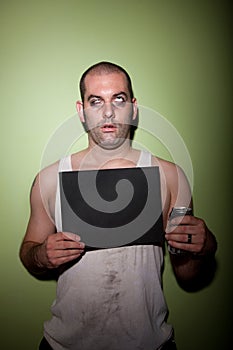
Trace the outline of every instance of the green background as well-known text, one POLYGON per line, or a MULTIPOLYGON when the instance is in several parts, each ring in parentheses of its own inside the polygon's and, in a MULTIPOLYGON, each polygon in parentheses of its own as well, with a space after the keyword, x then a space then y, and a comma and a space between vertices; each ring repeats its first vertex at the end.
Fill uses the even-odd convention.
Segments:
MULTIPOLYGON (((39 170, 45 146, 56 128, 75 113, 75 101, 79 98, 78 83, 81 74, 88 66, 101 60, 109 60, 124 66, 132 76, 135 93, 140 104, 158 111, 175 126, 183 138, 191 155, 194 171, 194 199, 197 216, 204 217, 208 225, 216 235, 219 246, 217 257, 219 267, 214 281, 208 288, 196 293, 188 293, 181 290, 176 284, 167 255, 164 276, 164 290, 170 310, 169 320, 174 325, 179 350, 206 349, 226 349, 230 337, 231 295, 231 262, 232 248, 231 201, 232 117, 232 86, 230 8, 227 1, 122 1, 85 1, 73 0, 43 1, 9 0, 0 2, 1 52, 0 79, 1 89, 0 116, 1 120, 1 194, 0 198, 1 212, 1 284, 0 292, 1 310, 1 335, 0 340, 2 349, 36 349, 42 334, 43 321, 50 317, 49 309, 55 293, 55 283, 38 281, 29 275, 19 261, 18 252, 25 230, 29 214, 29 190, 34 177, 39 170)), ((162 148, 154 147, 153 152, 164 157, 162 148)))

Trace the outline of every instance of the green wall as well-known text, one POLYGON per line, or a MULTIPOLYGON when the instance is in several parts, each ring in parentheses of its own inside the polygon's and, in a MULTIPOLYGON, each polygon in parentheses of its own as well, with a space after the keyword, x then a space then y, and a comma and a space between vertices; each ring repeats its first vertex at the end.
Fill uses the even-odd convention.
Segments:
MULTIPOLYGON (((200 292, 188 294, 176 285, 167 256, 164 275, 164 289, 170 309, 169 320, 174 323, 179 350, 210 349, 226 349, 230 330, 230 286, 232 245, 230 192, 231 166, 231 114, 232 110, 230 90, 232 86, 230 12, 227 1, 166 1, 108 0, 89 1, 69 0, 25 1, 7 0, 0 3, 1 62, 0 67, 1 100, 0 107, 1 129, 1 194, 0 198, 1 214, 1 279, 0 297, 1 305, 1 349, 36 349, 42 334, 43 321, 50 316, 49 308, 55 294, 55 284, 51 282, 41 282, 32 278, 21 265, 18 256, 19 247, 24 234, 29 214, 29 190, 34 177, 40 168, 41 160, 46 144, 56 128, 68 118, 75 114, 75 101, 79 98, 78 81, 84 69, 99 60, 110 60, 124 66, 133 78, 134 90, 140 104, 158 111, 174 125, 182 136, 191 155, 194 171, 194 197, 196 214, 203 217, 217 236, 219 247, 217 256, 219 268, 215 279, 209 287, 200 292)), ((163 156, 163 149, 154 147, 153 152, 163 156)), ((139 134, 138 138, 143 140, 147 136, 139 134)))

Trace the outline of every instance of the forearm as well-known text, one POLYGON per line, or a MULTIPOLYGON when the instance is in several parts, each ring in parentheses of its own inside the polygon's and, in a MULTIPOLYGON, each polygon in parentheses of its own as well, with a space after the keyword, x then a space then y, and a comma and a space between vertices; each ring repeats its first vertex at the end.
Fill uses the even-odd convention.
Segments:
POLYGON ((205 259, 202 257, 197 256, 193 256, 190 254, 185 254, 181 255, 172 255, 171 253, 170 257, 172 265, 176 278, 181 282, 187 282, 197 278, 205 264, 205 259))
POLYGON ((213 235, 209 230, 208 238, 206 244, 205 249, 202 253, 198 254, 187 253, 182 255, 174 255, 170 254, 170 257, 174 272, 178 282, 183 288, 188 289, 198 289, 202 288, 207 285, 211 282, 215 274, 216 266, 215 253, 217 249, 217 243, 213 235))

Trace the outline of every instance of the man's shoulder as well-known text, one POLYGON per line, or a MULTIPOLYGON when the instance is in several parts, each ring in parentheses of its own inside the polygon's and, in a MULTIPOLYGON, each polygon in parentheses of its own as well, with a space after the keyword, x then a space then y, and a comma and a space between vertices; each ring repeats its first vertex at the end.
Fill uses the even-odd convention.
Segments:
POLYGON ((59 165, 59 161, 57 161, 52 164, 45 167, 40 170, 36 177, 36 181, 38 184, 41 195, 45 197, 49 196, 51 192, 54 192, 57 184, 57 177, 59 165))
POLYGON ((175 164, 175 163, 164 159, 154 155, 152 155, 152 165, 154 166, 158 166, 164 170, 162 171, 169 172, 175 172, 180 167, 175 164))
POLYGON ((158 166, 160 169, 160 173, 164 176, 165 176, 167 182, 169 183, 173 183, 177 182, 178 178, 181 179, 186 178, 185 174, 182 168, 174 162, 163 159, 156 156, 152 156, 152 165, 154 166, 158 166))
POLYGON ((42 178, 43 177, 53 175, 57 173, 59 168, 59 164, 60 160, 58 160, 53 163, 49 165, 44 167, 39 171, 38 176, 42 178))
POLYGON ((181 167, 175 163, 153 156, 152 157, 152 161, 153 165, 155 165, 159 166, 160 170, 161 178, 163 182, 170 191, 171 193, 175 193, 177 196, 177 191, 181 191, 181 189, 186 192, 190 190, 190 186, 187 178, 185 173, 181 167))

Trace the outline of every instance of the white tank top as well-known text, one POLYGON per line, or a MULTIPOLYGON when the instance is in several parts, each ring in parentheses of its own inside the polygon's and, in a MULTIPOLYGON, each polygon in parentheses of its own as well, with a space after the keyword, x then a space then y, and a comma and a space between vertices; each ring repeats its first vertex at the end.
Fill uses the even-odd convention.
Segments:
MULTIPOLYGON (((145 350, 156 350, 171 337, 173 331, 172 326, 166 323, 167 308, 161 285, 161 271, 163 263, 163 252, 161 247, 150 245, 136 245, 131 246, 98 250, 88 252, 75 264, 60 276, 57 283, 57 292, 56 299, 51 307, 52 319, 44 323, 44 335, 54 350, 134 350, 138 349, 145 350)), ((58 181, 55 211, 55 219, 57 231, 61 231, 62 226, 61 217, 59 185, 58 181)), ((151 166, 151 154, 142 150, 137 167, 151 166)), ((59 171, 72 171, 71 160, 70 156, 60 160, 59 171)))

